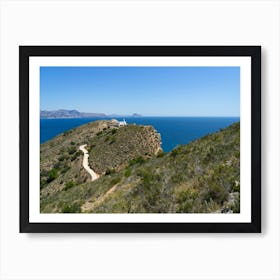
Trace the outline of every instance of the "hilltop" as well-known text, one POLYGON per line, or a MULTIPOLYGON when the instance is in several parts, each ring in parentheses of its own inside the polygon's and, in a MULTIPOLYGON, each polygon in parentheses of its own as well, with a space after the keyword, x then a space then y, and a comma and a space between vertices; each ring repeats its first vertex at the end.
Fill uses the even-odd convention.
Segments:
POLYGON ((139 157, 148 158, 153 156, 161 151, 160 144, 160 135, 150 126, 142 126, 130 125, 118 127, 116 120, 101 120, 86 124, 65 132, 50 140, 42 144, 40 148, 40 163, 41 195, 53 193, 63 190, 71 185, 80 185, 86 182, 89 182, 91 178, 82 166, 83 154, 79 147, 82 145, 86 145, 89 155, 89 165, 94 171, 100 175, 111 173, 121 170, 125 166, 132 160, 139 157))
POLYGON ((42 174, 42 170, 48 170, 48 177, 53 167, 62 161, 63 165, 56 174, 56 178, 41 187, 41 212, 49 213, 56 212, 116 213, 231 213, 240 211, 240 124, 236 123, 216 133, 211 134, 185 145, 177 147, 169 153, 161 153, 160 148, 160 137, 152 127, 128 126, 116 129, 105 121, 101 121, 82 126, 41 145, 41 180, 47 180, 42 174), (81 166, 82 156, 76 148, 81 144, 88 144, 90 165, 103 174, 97 181, 90 182, 81 166), (65 159, 67 155, 67 171, 63 174, 65 159), (74 157, 73 161, 69 162, 69 157, 74 157), (72 154, 68 153, 73 150, 72 154))

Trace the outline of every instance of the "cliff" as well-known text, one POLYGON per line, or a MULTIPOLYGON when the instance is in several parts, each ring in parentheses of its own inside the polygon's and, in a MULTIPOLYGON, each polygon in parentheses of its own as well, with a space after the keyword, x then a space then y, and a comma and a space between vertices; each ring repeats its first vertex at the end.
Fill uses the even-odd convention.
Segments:
POLYGON ((65 189, 66 185, 70 183, 75 185, 79 185, 89 181, 92 179, 82 166, 83 154, 79 148, 81 145, 85 145, 89 153, 89 165, 97 174, 102 175, 118 171, 125 167, 130 161, 136 158, 149 158, 160 152, 160 135, 150 126, 142 126, 130 125, 119 127, 115 121, 101 120, 86 124, 71 130, 64 132, 51 140, 41 144, 40 151, 40 177, 41 195, 46 195, 65 189))

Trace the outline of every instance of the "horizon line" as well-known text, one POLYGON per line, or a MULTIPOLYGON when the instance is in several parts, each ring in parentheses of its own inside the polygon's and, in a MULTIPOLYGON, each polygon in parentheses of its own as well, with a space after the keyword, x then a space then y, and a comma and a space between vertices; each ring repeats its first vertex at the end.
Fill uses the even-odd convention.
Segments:
MULTIPOLYGON (((97 118, 101 119, 106 118, 120 118, 129 117, 136 118, 155 117, 188 117, 207 118, 214 118, 212 117, 219 118, 240 118, 240 116, 219 116, 211 115, 207 116, 193 115, 143 115, 134 117, 133 115, 126 115, 113 114, 111 115, 107 115, 103 117, 102 116, 98 117, 99 116, 87 117, 77 117, 81 119, 84 118, 97 118)), ((67 119, 76 118, 74 117, 56 117, 58 118, 53 117, 47 118, 45 117, 41 118, 40 116, 40 119, 67 119)))

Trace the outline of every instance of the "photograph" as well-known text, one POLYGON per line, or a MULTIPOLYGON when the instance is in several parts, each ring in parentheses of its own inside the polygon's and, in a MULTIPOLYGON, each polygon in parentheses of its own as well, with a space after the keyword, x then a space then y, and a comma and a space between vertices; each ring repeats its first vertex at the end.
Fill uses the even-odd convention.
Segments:
POLYGON ((260 232, 260 224, 260 164, 260 60, 261 48, 257 46, 20 46, 20 153, 20 171, 21 175, 20 194, 21 232, 260 232))
POLYGON ((240 212, 240 67, 70 67, 40 67, 40 213, 219 213, 223 214, 240 212))

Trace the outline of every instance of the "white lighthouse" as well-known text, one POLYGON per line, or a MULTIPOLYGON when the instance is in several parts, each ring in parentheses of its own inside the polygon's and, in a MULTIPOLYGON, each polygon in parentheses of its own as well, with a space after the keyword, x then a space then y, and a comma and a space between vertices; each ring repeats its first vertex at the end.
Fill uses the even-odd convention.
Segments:
POLYGON ((121 121, 118 123, 119 127, 124 126, 128 125, 127 124, 127 123, 123 117, 123 121, 121 121))

